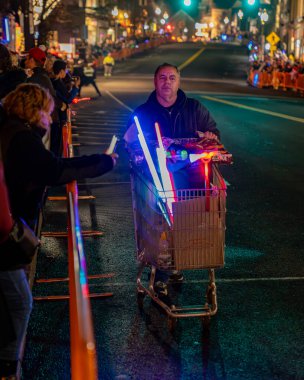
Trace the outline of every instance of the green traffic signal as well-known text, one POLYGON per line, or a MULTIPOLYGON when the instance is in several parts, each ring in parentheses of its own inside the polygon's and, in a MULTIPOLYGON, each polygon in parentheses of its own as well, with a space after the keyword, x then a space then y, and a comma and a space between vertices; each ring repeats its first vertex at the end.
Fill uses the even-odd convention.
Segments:
POLYGON ((256 5, 255 4, 256 0, 247 0, 247 4, 250 6, 256 5))
POLYGON ((191 0, 184 0, 184 5, 187 6, 191 6, 191 0))

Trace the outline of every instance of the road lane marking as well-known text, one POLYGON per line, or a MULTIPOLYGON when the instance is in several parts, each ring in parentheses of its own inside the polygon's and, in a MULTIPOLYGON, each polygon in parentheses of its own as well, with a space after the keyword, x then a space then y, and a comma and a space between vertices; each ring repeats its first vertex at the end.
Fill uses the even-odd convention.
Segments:
POLYGON ((105 92, 113 99, 117 102, 122 106, 127 109, 131 112, 133 113, 134 111, 133 109, 129 107, 124 103, 121 101, 110 92, 111 91, 106 90, 105 92))
POLYGON ((206 48, 207 47, 204 47, 202 48, 197 52, 189 58, 183 63, 179 66, 178 67, 179 71, 180 71, 194 61, 206 48))
POLYGON ((266 110, 259 109, 254 107, 244 105, 222 99, 217 98, 208 96, 201 96, 201 98, 208 100, 217 102, 221 103, 235 107, 244 109, 269 115, 297 122, 302 123, 304 123, 304 119, 279 113, 266 110))

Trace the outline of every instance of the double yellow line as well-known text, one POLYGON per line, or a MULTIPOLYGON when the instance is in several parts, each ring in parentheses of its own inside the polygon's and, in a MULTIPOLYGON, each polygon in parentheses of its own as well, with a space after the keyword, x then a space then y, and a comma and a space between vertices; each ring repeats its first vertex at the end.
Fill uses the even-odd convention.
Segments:
POLYGON ((192 56, 189 58, 183 63, 179 66, 178 67, 179 71, 180 71, 195 60, 206 48, 207 47, 204 47, 202 48, 192 56))

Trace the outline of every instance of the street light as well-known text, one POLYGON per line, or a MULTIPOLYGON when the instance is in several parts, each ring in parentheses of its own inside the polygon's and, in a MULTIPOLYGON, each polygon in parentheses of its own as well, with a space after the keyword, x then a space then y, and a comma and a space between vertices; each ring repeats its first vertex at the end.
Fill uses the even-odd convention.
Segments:
POLYGON ((263 25, 268 21, 269 17, 269 16, 266 9, 265 8, 261 14, 260 13, 261 24, 263 25))
POLYGON ((242 19, 244 15, 243 11, 240 9, 237 14, 240 20, 242 20, 242 19))
POLYGON ((117 17, 118 15, 118 8, 115 6, 112 11, 113 12, 111 12, 114 17, 117 17))
POLYGON ((118 22, 116 18, 117 17, 119 12, 118 13, 118 9, 116 5, 111 12, 113 17, 116 19, 114 19, 115 27, 115 36, 114 43, 118 38, 118 22))
POLYGON ((265 41, 264 28, 265 23, 269 20, 269 16, 266 9, 265 9, 261 12, 260 10, 259 14, 261 22, 261 59, 264 60, 265 41))
POLYGON ((159 15, 161 14, 161 10, 158 6, 155 10, 155 12, 158 16, 159 15))

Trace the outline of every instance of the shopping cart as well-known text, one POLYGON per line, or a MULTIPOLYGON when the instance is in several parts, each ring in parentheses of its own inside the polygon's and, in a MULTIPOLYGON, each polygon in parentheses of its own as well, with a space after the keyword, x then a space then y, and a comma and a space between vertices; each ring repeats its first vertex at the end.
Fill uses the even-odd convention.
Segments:
POLYGON ((177 190, 173 192, 160 194, 157 190, 140 163, 132 162, 131 167, 131 175, 133 208, 137 254, 139 266, 137 277, 137 297, 138 307, 143 308, 144 297, 147 295, 165 311, 168 317, 168 327, 172 331, 178 318, 201 317, 204 324, 208 325, 210 318, 217 313, 217 300, 215 278, 215 269, 224 267, 225 218, 226 208, 226 184, 216 164, 210 162, 211 180, 207 188, 196 189, 192 188, 177 190), (159 298, 154 286, 156 270, 159 269, 164 271, 204 269, 208 270, 209 280, 206 292, 206 302, 200 306, 184 306, 168 305, 163 299, 159 298), (146 266, 151 268, 150 278, 147 288, 142 282, 142 276, 146 266), (172 207, 169 211, 165 204, 170 203, 172 207))

